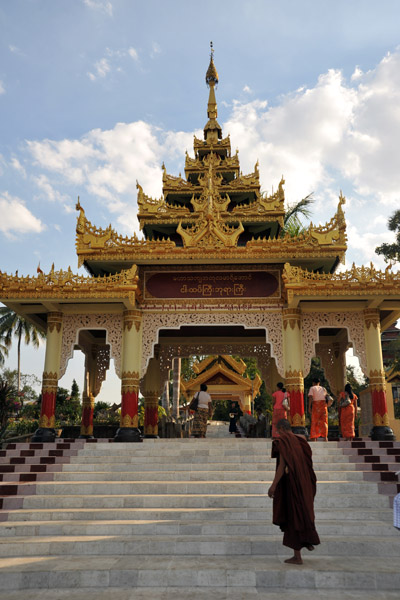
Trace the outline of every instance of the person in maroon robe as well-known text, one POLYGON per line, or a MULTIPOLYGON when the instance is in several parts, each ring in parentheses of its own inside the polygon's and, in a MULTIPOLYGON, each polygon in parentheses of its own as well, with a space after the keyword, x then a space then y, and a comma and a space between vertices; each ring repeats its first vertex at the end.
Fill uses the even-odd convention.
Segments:
POLYGON ((282 418, 277 424, 279 438, 273 441, 271 458, 277 458, 276 472, 273 482, 268 491, 268 496, 273 498, 273 523, 281 528, 284 533, 283 544, 294 550, 294 557, 285 560, 285 563, 302 565, 301 549, 314 550, 314 546, 321 543, 315 527, 314 506, 314 499, 316 492, 316 477, 313 469, 311 449, 304 436, 292 434, 290 422, 282 418))

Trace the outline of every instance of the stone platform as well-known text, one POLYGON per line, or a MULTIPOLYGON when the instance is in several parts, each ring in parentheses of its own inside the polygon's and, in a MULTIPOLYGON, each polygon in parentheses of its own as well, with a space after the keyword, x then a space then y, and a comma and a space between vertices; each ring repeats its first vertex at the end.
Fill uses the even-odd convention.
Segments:
MULTIPOLYGON (((146 440, 141 444, 71 442, 34 448, 21 444, 8 450, 1 458, 2 486, 14 486, 13 494, 3 494, 0 528, 0 600, 53 599, 88 600, 158 598, 190 599, 289 598, 394 599, 400 596, 400 533, 393 528, 390 495, 379 494, 380 481, 367 480, 350 446, 334 442, 317 442, 312 445, 318 488, 315 504, 317 529, 322 543, 311 553, 304 552, 304 566, 287 565, 282 561, 290 555, 290 550, 282 546, 282 534, 272 524, 272 502, 266 495, 274 474, 275 461, 270 458, 271 440, 229 437, 227 425, 211 424, 207 439, 146 440), (34 481, 26 476, 36 474, 34 481)), ((372 447, 377 457, 379 446, 372 447)))

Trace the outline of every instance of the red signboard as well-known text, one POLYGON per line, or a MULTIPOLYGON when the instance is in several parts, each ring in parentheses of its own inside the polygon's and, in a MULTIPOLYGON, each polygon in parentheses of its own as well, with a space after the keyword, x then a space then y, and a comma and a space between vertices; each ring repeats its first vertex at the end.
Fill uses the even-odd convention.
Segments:
POLYGON ((278 275, 267 271, 238 271, 234 272, 228 271, 186 272, 168 272, 146 273, 145 296, 153 298, 168 299, 177 299, 200 298, 206 299, 227 298, 233 299, 248 298, 260 298, 275 295, 279 287, 278 275))

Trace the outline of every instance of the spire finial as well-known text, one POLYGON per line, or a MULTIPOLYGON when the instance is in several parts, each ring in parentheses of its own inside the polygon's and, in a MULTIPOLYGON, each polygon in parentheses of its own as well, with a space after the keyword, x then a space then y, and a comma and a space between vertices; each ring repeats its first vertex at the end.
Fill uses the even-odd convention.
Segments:
POLYGON ((208 141, 217 141, 222 138, 222 131, 217 121, 217 104, 215 94, 215 87, 219 80, 217 71, 215 67, 213 59, 214 51, 213 43, 211 40, 210 45, 210 62, 206 74, 206 82, 209 89, 209 96, 207 108, 207 113, 209 120, 204 129, 204 138, 208 141))
POLYGON ((217 84, 218 84, 218 74, 215 67, 213 60, 214 52, 213 42, 211 40, 210 45, 210 61, 208 69, 206 75, 206 82, 208 86, 213 86, 217 84))

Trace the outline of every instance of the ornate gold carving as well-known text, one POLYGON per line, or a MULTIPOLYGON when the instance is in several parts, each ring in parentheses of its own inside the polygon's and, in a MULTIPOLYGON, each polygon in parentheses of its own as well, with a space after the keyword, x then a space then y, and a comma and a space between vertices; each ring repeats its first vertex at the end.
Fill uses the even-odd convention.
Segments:
POLYGON ((39 419, 39 427, 42 428, 54 428, 55 426, 55 417, 54 415, 49 418, 45 415, 41 415, 39 419))
POLYGON ((290 370, 285 371, 285 382, 286 386, 289 390, 298 391, 304 391, 304 381, 303 372, 300 370, 294 370, 288 369, 290 370))
POLYGON ((131 391, 137 391, 139 384, 139 373, 135 371, 136 372, 127 371, 129 372, 122 372, 121 379, 121 384, 122 392, 131 391))
POLYGON ((283 309, 282 313, 283 317, 283 326, 285 331, 289 325, 293 331, 296 326, 300 328, 301 322, 301 309, 283 309))
POLYGON ((137 332, 139 332, 141 326, 142 318, 142 312, 139 310, 131 310, 129 311, 125 311, 123 316, 124 316, 123 326, 124 330, 132 331, 131 330, 134 323, 137 332))
MULTIPOLYGON (((5 298, 43 298, 47 299, 62 298, 127 298, 134 304, 138 287, 138 269, 135 264, 130 268, 114 275, 99 277, 88 277, 72 273, 71 268, 66 271, 54 271, 54 264, 49 274, 40 273, 36 276, 20 277, 16 275, 9 275, 0 272, 0 297, 5 298)), ((49 313, 49 322, 50 332, 55 327, 60 330, 62 313, 49 313), (50 315, 61 315, 53 318, 50 315)))
POLYGON ((46 385, 50 386, 52 385, 56 385, 57 387, 58 379, 57 373, 53 372, 43 372, 42 380, 44 384, 46 381, 46 385))
POLYGON ((48 332, 52 333, 55 329, 59 333, 60 333, 62 325, 63 318, 63 314, 60 312, 50 312, 52 313, 48 313, 47 320, 47 326, 48 332))
POLYGON ((184 229, 181 222, 178 224, 177 232, 181 235, 185 248, 202 247, 207 247, 214 248, 222 246, 229 247, 235 246, 240 235, 245 229, 240 221, 237 228, 231 227, 225 224, 218 214, 210 215, 210 218, 205 217, 196 224, 191 227, 184 229))
POLYGON ((385 413, 383 416, 378 413, 376 413, 373 417, 373 422, 374 426, 385 426, 389 427, 389 420, 388 413, 385 413))
POLYGON ((125 415, 120 421, 120 426, 123 427, 130 427, 137 428, 138 426, 138 415, 133 416, 135 417, 130 417, 129 415, 125 415))
POLYGON ((301 415, 297 413, 291 417, 291 426, 294 427, 304 427, 305 425, 305 414, 301 415))
MULTIPOLYGON (((398 295, 400 280, 400 272, 394 274, 389 266, 384 272, 375 269, 371 262, 371 267, 357 267, 353 264, 352 268, 347 271, 333 274, 327 273, 316 273, 285 263, 282 278, 289 303, 295 297, 323 297, 332 296, 345 298, 357 296, 361 297, 382 295, 383 289, 385 296, 398 295)), ((366 311, 372 311, 371 316, 375 309, 366 309, 366 311)), ((373 323, 373 319, 369 324, 373 323)))
POLYGON ((381 326, 380 325, 380 314, 379 310, 375 309, 364 309, 364 312, 363 310, 365 324, 368 330, 372 326, 376 329, 381 326))
POLYGON ((42 393, 50 392, 51 393, 55 393, 57 392, 58 382, 58 377, 57 373, 49 372, 51 373, 45 372, 44 371, 42 378, 42 393))
POLYGON ((369 371, 369 386, 371 390, 385 391, 386 387, 386 381, 385 374, 384 370, 375 369, 369 371))

